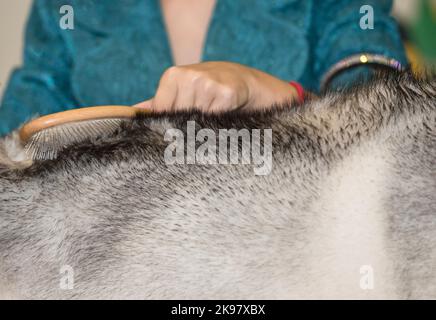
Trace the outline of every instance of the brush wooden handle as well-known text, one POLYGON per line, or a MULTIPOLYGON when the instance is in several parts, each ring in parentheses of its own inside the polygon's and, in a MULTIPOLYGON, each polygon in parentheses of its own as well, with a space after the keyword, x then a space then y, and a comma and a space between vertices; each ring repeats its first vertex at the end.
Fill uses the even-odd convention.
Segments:
POLYGON ((22 142, 25 143, 29 140, 31 136, 40 131, 49 128, 68 123, 100 119, 121 118, 133 118, 139 113, 147 112, 147 110, 128 106, 99 106, 95 107, 89 107, 69 110, 48 115, 32 120, 24 125, 19 131, 19 135, 22 142))

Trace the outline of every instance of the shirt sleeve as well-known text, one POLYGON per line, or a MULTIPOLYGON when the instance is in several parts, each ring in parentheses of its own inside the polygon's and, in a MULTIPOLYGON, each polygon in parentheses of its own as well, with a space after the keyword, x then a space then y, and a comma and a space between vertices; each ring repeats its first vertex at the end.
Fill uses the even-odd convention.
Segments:
POLYGON ((76 107, 70 84, 70 75, 71 61, 69 53, 60 32, 69 32, 73 31, 60 29, 59 21, 60 17, 59 8, 53 2, 44 0, 35 0, 27 24, 25 36, 25 43, 23 57, 23 66, 13 71, 11 75, 0 106, 0 136, 5 135, 33 116, 46 114, 76 107))
MULTIPOLYGON (((315 0, 313 9, 314 21, 314 30, 316 41, 314 51, 315 62, 313 68, 319 84, 323 77, 333 65, 350 56, 362 53, 378 54, 398 61, 404 65, 408 64, 396 21, 390 15, 392 0, 370 0, 363 2, 359 0, 315 0), (372 13, 360 8, 365 5, 364 9, 370 7, 373 12, 373 28, 361 28, 361 22, 366 23, 366 14, 372 13)), ((359 66, 340 73, 340 76, 333 78, 329 86, 336 87, 346 86, 360 78, 367 78, 372 69, 368 66, 359 66)))

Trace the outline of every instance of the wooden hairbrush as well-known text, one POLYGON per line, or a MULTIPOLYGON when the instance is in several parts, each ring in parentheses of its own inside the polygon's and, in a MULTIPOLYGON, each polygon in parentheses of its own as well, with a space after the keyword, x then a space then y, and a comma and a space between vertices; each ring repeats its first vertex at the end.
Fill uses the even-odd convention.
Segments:
POLYGON ((30 121, 23 126, 19 131, 19 136, 25 152, 28 157, 32 160, 46 160, 56 158, 58 152, 70 145, 76 143, 92 138, 113 133, 118 129, 122 121, 134 118, 139 113, 147 113, 146 109, 127 106, 100 106, 75 109, 56 113, 40 117, 30 121))

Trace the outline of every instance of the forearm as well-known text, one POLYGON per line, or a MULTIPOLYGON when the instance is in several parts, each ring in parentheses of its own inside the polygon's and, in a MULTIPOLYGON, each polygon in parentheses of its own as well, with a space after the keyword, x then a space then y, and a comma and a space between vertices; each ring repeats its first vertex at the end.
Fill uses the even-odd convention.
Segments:
MULTIPOLYGON (((396 23, 389 15, 392 3, 390 0, 370 1, 365 2, 374 10, 374 29, 361 28, 359 22, 363 15, 360 11, 362 5, 361 1, 356 0, 340 1, 318 1, 314 9, 315 22, 314 28, 316 36, 314 55, 315 59, 314 68, 315 75, 319 80, 319 89, 329 72, 339 63, 350 57, 366 54, 384 56, 387 60, 394 59, 404 66, 408 63, 396 23)), ((333 75, 329 84, 330 88, 345 87, 360 79, 367 80, 372 76, 375 64, 368 64, 364 66, 358 66, 354 65, 349 67, 344 64, 344 68, 333 75)))

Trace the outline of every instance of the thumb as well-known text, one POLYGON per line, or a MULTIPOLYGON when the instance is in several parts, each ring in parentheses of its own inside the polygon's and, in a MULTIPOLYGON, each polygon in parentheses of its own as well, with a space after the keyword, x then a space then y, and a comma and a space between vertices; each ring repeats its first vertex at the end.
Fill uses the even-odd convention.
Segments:
POLYGON ((136 108, 147 109, 151 109, 152 107, 153 99, 149 99, 149 100, 144 101, 134 105, 132 106, 136 108))

